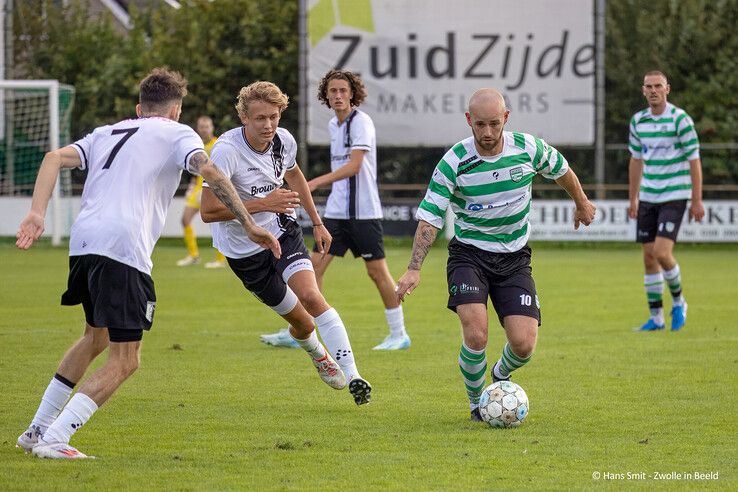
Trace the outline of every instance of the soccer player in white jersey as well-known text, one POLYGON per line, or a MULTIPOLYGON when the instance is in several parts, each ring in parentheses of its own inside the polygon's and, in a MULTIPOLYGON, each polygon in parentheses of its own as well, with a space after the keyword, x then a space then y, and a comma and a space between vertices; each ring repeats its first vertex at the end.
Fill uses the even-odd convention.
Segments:
POLYGON ((45 154, 36 182, 30 211, 19 226, 16 245, 27 250, 43 232, 47 205, 61 168, 81 168, 88 172, 82 196, 80 212, 71 229, 68 289, 62 296, 62 305, 83 304, 86 321, 84 335, 68 350, 46 390, 29 428, 17 440, 18 446, 42 458, 78 459, 88 457, 68 444, 71 437, 137 368, 143 331, 151 329, 156 299, 151 273, 151 253, 163 227, 167 211, 184 169, 204 176, 211 188, 238 218, 239 225, 250 238, 280 256, 280 246, 275 237, 256 224, 243 205, 231 183, 209 160, 199 136, 190 127, 178 123, 183 98, 187 93, 185 80, 179 73, 156 68, 140 83, 140 99, 135 111, 139 117, 99 128, 74 144, 45 154), (91 363, 108 347, 108 360, 84 382, 75 395, 69 398, 91 363))
POLYGON ((481 420, 478 407, 480 394, 485 386, 486 356, 488 333, 487 296, 491 300, 508 340, 492 370, 492 381, 508 380, 512 372, 528 362, 534 350, 541 318, 538 298, 530 267, 531 251, 527 244, 530 233, 529 215, 532 196, 532 180, 536 173, 553 180, 567 192, 575 202, 574 227, 591 224, 596 208, 587 198, 574 172, 560 153, 542 140, 531 135, 504 131, 509 115, 502 95, 494 89, 484 88, 474 93, 470 99, 466 119, 474 135, 453 146, 438 163, 416 215, 419 222, 408 269, 398 282, 397 293, 402 301, 419 285, 421 266, 444 221, 445 211, 450 206, 455 215, 455 237, 450 241, 447 270, 449 299, 447 307, 456 312, 461 322, 463 339, 458 360, 469 399, 472 420, 481 420))
POLYGON ((257 223, 278 237, 283 255, 279 260, 236 228, 232 214, 206 187, 203 191, 201 213, 203 220, 212 223, 213 245, 226 256, 229 266, 250 292, 290 323, 292 336, 297 344, 309 354, 322 379, 334 389, 348 388, 357 406, 369 402, 372 388, 359 374, 345 327, 338 313, 326 301, 320 292, 294 209, 302 205, 313 222, 313 232, 321 254, 325 253, 331 242, 331 236, 322 223, 313 202, 307 182, 296 162, 296 141, 288 131, 278 126, 282 112, 287 107, 288 98, 274 83, 258 81, 241 89, 236 106, 242 125, 226 132, 219 138, 212 151, 212 160, 232 182, 244 204, 257 223), (314 329, 315 323, 326 346, 320 343, 314 329), (285 182, 291 190, 282 188, 285 182))
MULTIPOLYGON (((320 187, 331 185, 331 190, 324 215, 324 222, 333 239, 328 254, 320 254, 316 248, 313 252, 312 259, 318 284, 322 288, 325 272, 335 256, 343 257, 349 248, 354 256, 363 258, 369 276, 377 288, 385 308, 385 315, 390 332, 374 350, 396 350, 409 348, 411 341, 405 329, 403 310, 395 292, 395 284, 385 258, 381 220, 382 212, 377 185, 376 141, 375 128, 370 116, 357 108, 367 97, 365 86, 359 76, 349 71, 331 70, 319 82, 318 99, 335 112, 335 116, 329 121, 331 145, 331 172, 312 179, 308 182, 311 192, 320 187)), ((261 335, 262 342, 276 346, 290 346, 291 341, 286 328, 275 334, 261 335)))
POLYGON ((666 77, 661 71, 651 71, 645 74, 642 90, 649 107, 636 113, 631 120, 629 130, 629 148, 631 155, 629 166, 629 217, 637 220, 637 230, 636 241, 642 244, 645 271, 644 282, 650 314, 649 319, 640 327, 639 331, 655 331, 665 328, 662 297, 664 280, 668 286, 672 296, 671 329, 675 331, 680 330, 686 322, 687 304, 682 293, 680 267, 672 253, 687 204, 690 199, 689 217, 700 222, 704 216, 704 207, 702 201, 702 173, 698 139, 692 119, 686 112, 666 101, 671 89, 666 77))

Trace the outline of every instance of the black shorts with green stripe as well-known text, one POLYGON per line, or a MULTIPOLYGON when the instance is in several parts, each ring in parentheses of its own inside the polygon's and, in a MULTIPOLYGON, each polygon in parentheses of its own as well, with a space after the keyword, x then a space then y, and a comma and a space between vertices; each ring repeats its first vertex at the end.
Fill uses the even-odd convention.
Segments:
POLYGON ((506 316, 521 315, 536 319, 541 324, 540 307, 530 264, 531 250, 527 245, 513 253, 498 253, 486 251, 471 245, 465 244, 453 238, 448 245, 449 255, 447 265, 447 275, 449 294, 447 307, 455 312, 458 305, 477 303, 487 304, 487 297, 491 299, 501 325, 506 316))

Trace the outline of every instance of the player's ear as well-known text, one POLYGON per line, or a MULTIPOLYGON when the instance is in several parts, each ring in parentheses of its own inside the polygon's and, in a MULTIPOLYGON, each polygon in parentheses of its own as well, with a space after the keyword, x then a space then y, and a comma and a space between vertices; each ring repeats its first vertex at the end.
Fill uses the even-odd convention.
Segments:
POLYGON ((141 105, 139 104, 137 104, 135 110, 136 110, 136 114, 139 118, 142 114, 141 105))

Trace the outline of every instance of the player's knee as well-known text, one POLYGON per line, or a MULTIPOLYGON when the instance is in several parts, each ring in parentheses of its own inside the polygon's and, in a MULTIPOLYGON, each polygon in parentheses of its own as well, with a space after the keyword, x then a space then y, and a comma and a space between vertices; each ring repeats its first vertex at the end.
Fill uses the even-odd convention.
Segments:
POLYGON ((318 289, 311 289, 310 290, 302 293, 299 297, 301 303, 307 312, 314 317, 320 314, 326 310, 327 303, 326 303, 325 299, 318 289))
POLYGON ((120 372, 123 378, 127 378, 136 372, 140 365, 140 358, 138 354, 129 356, 123 360, 120 366, 120 372))
POLYGON ((671 251, 667 249, 657 249, 654 253, 655 260, 661 265, 668 264, 671 260, 671 251))
POLYGON ((488 338, 486 333, 482 331, 466 332, 464 338, 464 342, 467 347, 473 350, 479 351, 485 349, 487 345, 488 338))
POLYGON ((534 333, 523 337, 517 340, 510 342, 511 347, 515 355, 521 358, 527 358, 531 356, 534 352, 536 343, 536 337, 534 333))

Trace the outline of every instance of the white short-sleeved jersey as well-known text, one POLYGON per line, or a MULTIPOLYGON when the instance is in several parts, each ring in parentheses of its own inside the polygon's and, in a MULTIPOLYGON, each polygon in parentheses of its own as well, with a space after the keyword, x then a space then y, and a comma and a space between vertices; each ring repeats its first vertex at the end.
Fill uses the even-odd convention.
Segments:
POLYGON ((479 156, 472 136, 454 145, 439 162, 432 176, 427 192, 416 213, 416 218, 427 222, 439 229, 444 225, 445 211, 449 205, 456 216, 454 227, 456 240, 484 250, 497 253, 515 252, 525 246, 530 235, 529 218, 532 196, 532 181, 536 173, 554 181, 569 171, 568 163, 561 153, 544 141, 529 134, 504 131, 504 145, 501 153, 494 157, 479 156))
POLYGON ((355 149, 365 150, 362 164, 359 173, 352 177, 333 182, 331 192, 328 198, 324 215, 326 218, 341 219, 379 219, 383 216, 377 188, 376 137, 375 127, 370 117, 366 113, 354 108, 351 113, 341 124, 335 116, 329 121, 329 130, 331 141, 331 170, 335 171, 349 162, 351 151, 355 149))
MULTIPOLYGON (((246 139, 243 126, 228 131, 221 135, 211 151, 211 161, 231 180, 241 199, 250 200, 263 198, 278 188, 283 186, 285 172, 295 167, 297 147, 294 137, 285 129, 278 128, 274 138, 267 149, 261 152, 253 148, 246 139)), ((235 219, 228 221, 211 223, 214 247, 229 258, 244 258, 265 250, 249 239, 240 223, 235 219)), ((296 214, 279 214, 272 212, 259 212, 251 215, 255 222, 278 238, 284 233, 285 220, 296 220, 296 214)))
POLYGON ((71 229, 70 240, 70 256, 94 254, 111 258, 150 275, 152 267, 151 254, 164 224, 168 208, 180 181, 182 169, 186 169, 192 155, 203 148, 202 141, 196 132, 187 126, 163 117, 144 117, 124 120, 113 125, 100 127, 72 145, 79 153, 82 163, 80 168, 88 171, 82 196, 80 212, 71 229))

